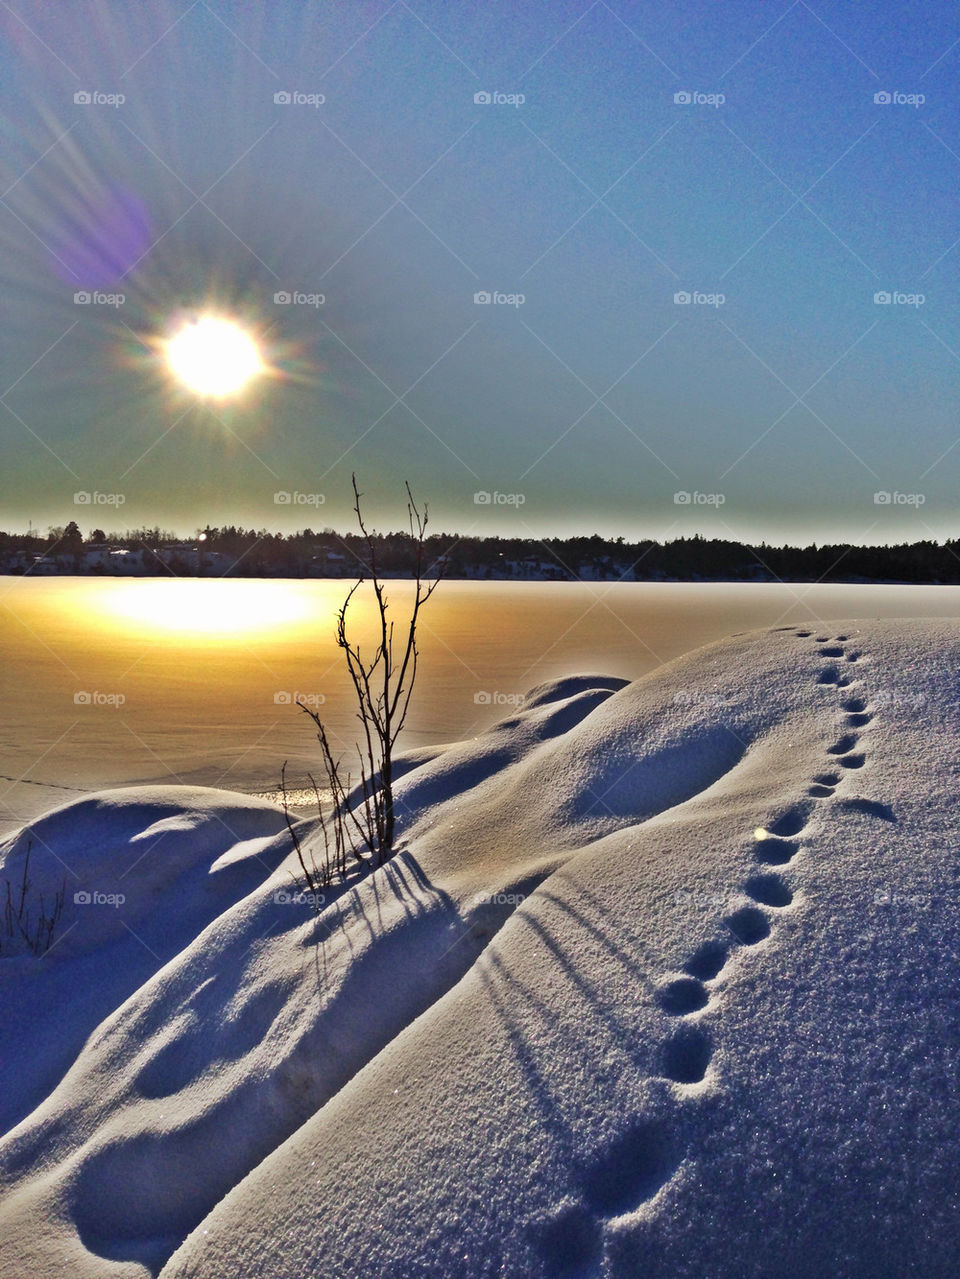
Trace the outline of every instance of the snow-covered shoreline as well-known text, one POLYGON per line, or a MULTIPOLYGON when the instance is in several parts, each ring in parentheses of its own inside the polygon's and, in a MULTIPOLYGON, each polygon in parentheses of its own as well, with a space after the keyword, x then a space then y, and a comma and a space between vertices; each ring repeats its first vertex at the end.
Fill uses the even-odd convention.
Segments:
POLYGON ((318 914, 292 891, 293 852, 277 806, 226 792, 167 787, 105 793, 62 808, 0 846, 0 878, 16 879, 29 840, 35 892, 77 875, 53 950, 0 957, 0 1012, 6 1045, 0 1070, 0 1275, 132 1279, 455 1276, 954 1275, 960 1263, 960 1157, 955 1079, 960 1037, 957 778, 960 765, 956 696, 960 627, 932 621, 785 627, 712 644, 637 682, 589 676, 540 687, 507 719, 472 741, 424 751, 397 785, 403 807, 400 852, 384 869, 330 890, 318 914))

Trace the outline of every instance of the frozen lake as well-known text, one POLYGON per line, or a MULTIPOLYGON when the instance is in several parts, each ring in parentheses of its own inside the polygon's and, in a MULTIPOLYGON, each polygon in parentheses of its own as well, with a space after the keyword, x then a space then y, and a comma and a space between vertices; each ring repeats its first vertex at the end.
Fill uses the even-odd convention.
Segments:
MULTIPOLYGON (((350 583, 340 581, 53 578, 31 579, 0 577, 0 831, 5 831, 84 790, 136 782, 185 782, 248 791, 271 791, 286 758, 290 786, 300 786, 319 760, 310 723, 290 702, 298 695, 315 699, 345 753, 354 740, 356 723, 334 638, 335 614, 350 583)), ((567 583, 444 582, 423 615, 421 670, 403 745, 410 746, 467 738, 510 711, 511 702, 538 682, 571 673, 591 671, 637 679, 692 649, 740 631, 799 622, 813 626, 839 618, 960 617, 960 587, 879 585, 567 583)), ((399 620, 411 587, 398 581, 388 586, 399 620)), ((363 602, 356 612, 360 625, 371 618, 363 602)))

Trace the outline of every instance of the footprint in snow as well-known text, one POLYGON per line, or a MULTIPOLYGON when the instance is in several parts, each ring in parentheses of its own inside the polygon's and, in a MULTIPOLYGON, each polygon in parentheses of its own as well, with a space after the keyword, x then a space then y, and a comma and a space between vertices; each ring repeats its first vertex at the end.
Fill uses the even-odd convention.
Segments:
POLYGON ((810 808, 804 805, 797 805, 787 810, 765 829, 767 834, 777 836, 794 836, 802 832, 807 825, 810 808))
POLYGON ((770 837, 758 842, 756 846, 756 859, 764 865, 785 865, 792 861, 800 850, 800 845, 794 840, 783 839, 775 837, 770 837))
POLYGON ((642 1204, 652 1198, 677 1170, 680 1160, 671 1128, 662 1120, 645 1119, 636 1121, 586 1164, 579 1176, 581 1194, 588 1207, 598 1216, 609 1219, 634 1211, 642 1204))
MULTIPOLYGON (((672 1134, 661 1120, 644 1120, 630 1127, 583 1167, 579 1177, 579 1199, 566 1201, 540 1229, 539 1242, 545 1279, 593 1279, 603 1262, 603 1230, 607 1221, 634 1211, 653 1198, 675 1174, 681 1160, 672 1134)), ((729 941, 711 940, 702 943, 683 964, 683 975, 665 980, 655 994, 663 1013, 679 1022, 661 1045, 662 1074, 677 1085, 697 1085, 705 1079, 713 1054, 712 1036, 696 1017, 711 1002, 707 983, 720 976, 734 948, 755 946, 771 935, 770 917, 760 906, 779 912, 794 904, 794 893, 787 881, 773 870, 750 875, 743 888, 755 904, 737 908, 724 919, 729 941)), ((755 857, 762 866, 785 866, 801 851, 797 838, 807 827, 811 805, 803 802, 786 809, 768 827, 755 831, 755 857)), ((848 732, 826 751, 841 769, 857 769, 865 763, 865 754, 856 751, 860 735, 848 732)), ((850 696, 840 703, 849 727, 863 727, 873 719, 862 696, 850 696)), ((833 771, 816 774, 806 792, 811 799, 832 797, 843 776, 833 771)), ((888 821, 897 821, 889 806, 866 800, 847 800, 844 805, 888 821)), ((843 658, 846 635, 838 635, 832 645, 827 636, 816 636, 822 657, 843 658)), ((816 682, 843 688, 851 683, 832 663, 824 668, 816 682)), ((847 662, 859 660, 860 653, 846 654, 847 662)), ((808 638, 811 631, 796 631, 797 637, 808 638)))
POLYGON ((746 906, 736 911, 728 917, 725 922, 735 938, 744 945, 755 945, 769 936, 770 932, 769 920, 764 912, 753 906, 746 906))
POLYGON ((591 1279, 599 1273, 603 1255, 603 1231, 607 1222, 636 1211, 651 1200, 675 1174, 681 1163, 682 1155, 670 1126, 662 1119, 640 1119, 632 1122, 628 1127, 582 1163, 576 1171, 574 1193, 563 1202, 548 1219, 533 1224, 533 1242, 541 1260, 544 1279, 591 1279))
POLYGON ((700 980, 691 976, 687 976, 669 981, 658 990, 657 998, 662 1008, 670 1015, 683 1016, 699 1010, 706 1006, 710 995, 700 980))
POLYGON ((761 904, 776 908, 783 908, 790 905, 793 900, 793 894, 785 880, 778 874, 770 873, 755 875, 748 879, 745 888, 748 895, 761 904))
POLYGON ((729 953, 728 947, 720 941, 708 941, 699 947, 684 965, 684 970, 692 976, 702 981, 708 981, 718 976, 725 964, 729 953))
POLYGON ((697 1025, 682 1025, 664 1044, 662 1052, 662 1067, 665 1077, 678 1084, 688 1085, 700 1083, 705 1077, 713 1051, 710 1037, 702 1027, 697 1025))
POLYGON ((845 676, 843 676, 835 666, 831 665, 824 668, 818 678, 817 683, 824 685, 831 685, 839 687, 845 687, 849 682, 845 676))
POLYGON ((541 1257, 543 1279, 590 1279, 598 1273, 603 1251, 602 1225, 583 1204, 567 1200, 548 1220, 536 1224, 534 1230, 536 1247, 541 1257))

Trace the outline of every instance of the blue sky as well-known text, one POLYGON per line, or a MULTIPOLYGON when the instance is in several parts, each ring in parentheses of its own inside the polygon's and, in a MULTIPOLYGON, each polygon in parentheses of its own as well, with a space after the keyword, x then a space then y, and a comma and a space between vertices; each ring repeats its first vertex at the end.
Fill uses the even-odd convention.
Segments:
POLYGON ((960 428, 957 406, 960 133, 957 106, 960 18, 944 4, 647 3, 410 4, 74 3, 68 9, 24 2, 2 10, 0 220, 4 341, 0 355, 0 527, 159 524, 186 532, 209 522, 285 528, 349 524, 349 472, 356 470, 382 527, 398 521, 403 478, 430 501, 435 526, 465 531, 674 536, 695 531, 749 538, 872 541, 954 535, 960 428), (208 404, 173 384, 155 346, 180 314, 209 310, 235 317, 259 334, 276 373, 237 401, 208 404), (274 303, 276 292, 324 297, 322 304, 274 303), (84 290, 122 303, 73 301, 84 290), (76 103, 77 92, 125 99, 76 103), (274 101, 284 93, 325 101, 274 101))

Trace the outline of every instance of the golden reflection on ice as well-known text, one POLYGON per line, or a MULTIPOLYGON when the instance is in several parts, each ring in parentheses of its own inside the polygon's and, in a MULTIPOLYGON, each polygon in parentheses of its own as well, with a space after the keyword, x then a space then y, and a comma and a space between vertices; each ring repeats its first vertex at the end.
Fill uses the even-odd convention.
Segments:
POLYGON ((84 620, 88 622, 96 618, 105 629, 137 630, 155 640, 166 634, 199 639, 263 635, 275 631, 298 633, 326 619, 326 610, 317 607, 316 588, 301 582, 224 579, 137 579, 126 581, 105 583, 83 600, 84 620))

